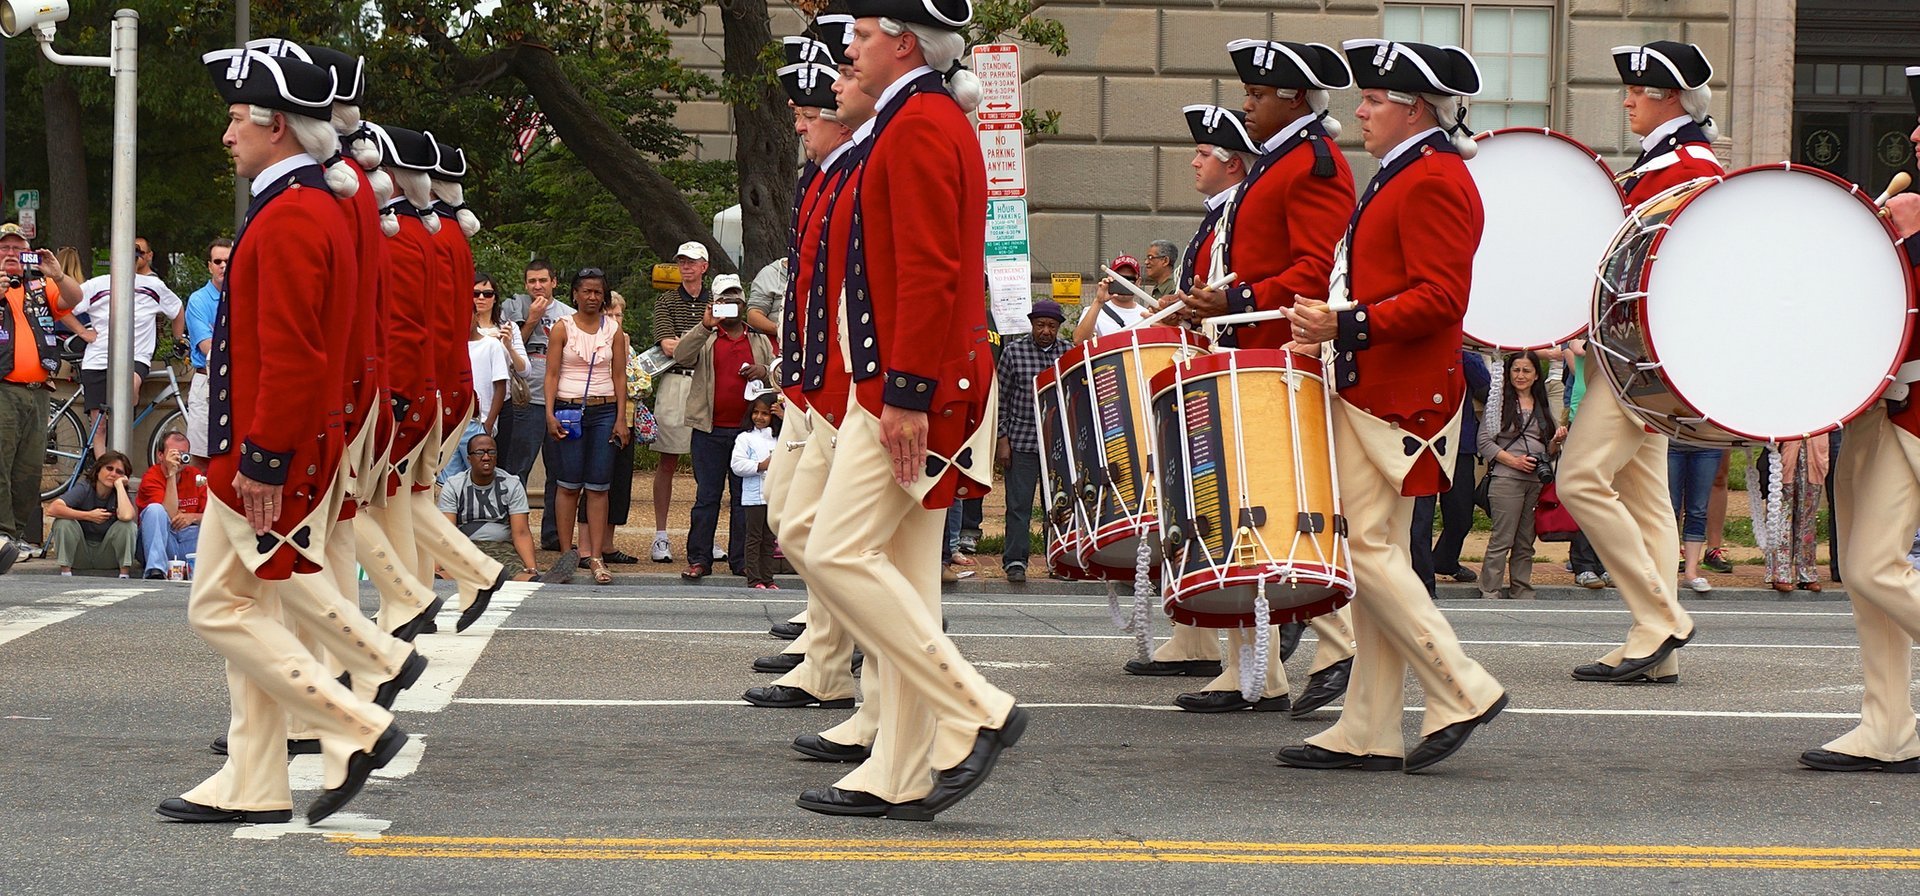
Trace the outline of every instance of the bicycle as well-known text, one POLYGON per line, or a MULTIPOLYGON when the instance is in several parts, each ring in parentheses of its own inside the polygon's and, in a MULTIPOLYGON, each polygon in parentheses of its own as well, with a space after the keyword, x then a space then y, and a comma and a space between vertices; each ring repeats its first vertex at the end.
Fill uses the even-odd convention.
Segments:
MULTIPOLYGON (((81 391, 77 389, 63 401, 51 402, 47 433, 47 444, 43 468, 41 496, 44 502, 59 497, 78 480, 92 454, 92 448, 107 418, 103 415, 93 424, 88 424, 81 391)), ((181 389, 173 363, 161 365, 147 375, 163 374, 168 384, 157 396, 138 407, 128 432, 137 432, 150 414, 159 414, 152 426, 147 453, 137 462, 146 463, 158 455, 165 435, 174 429, 185 433, 187 416, 185 392, 181 389)))

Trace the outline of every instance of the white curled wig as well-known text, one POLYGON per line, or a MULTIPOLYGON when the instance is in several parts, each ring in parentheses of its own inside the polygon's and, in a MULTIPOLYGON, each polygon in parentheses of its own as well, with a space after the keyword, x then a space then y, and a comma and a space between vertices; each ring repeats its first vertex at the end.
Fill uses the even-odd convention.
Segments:
POLYGON ((981 87, 977 76, 961 64, 967 49, 964 36, 958 32, 881 17, 878 23, 883 33, 895 36, 910 32, 915 35, 927 65, 944 76, 948 87, 963 112, 976 111, 981 98, 981 87))
MULTIPOLYGON (((323 163, 335 155, 339 144, 339 136, 331 122, 283 112, 262 105, 250 105, 248 114, 250 122, 261 127, 271 127, 274 115, 281 115, 302 150, 323 163)), ((358 181, 351 170, 341 168, 342 163, 337 163, 327 168, 326 177, 329 188, 338 196, 345 198, 357 193, 358 181)))
POLYGON ((464 206, 464 193, 462 183, 435 178, 431 182, 431 190, 434 197, 457 208, 455 218, 465 236, 472 237, 481 229, 481 224, 474 213, 464 206))
POLYGON ((1253 154, 1231 150, 1214 145, 1211 149, 1211 156, 1225 165, 1238 160, 1242 166, 1242 175, 1250 173, 1259 160, 1253 154))
MULTIPOLYGON (((1712 96, 1711 88, 1704 84, 1695 88, 1685 89, 1680 92, 1680 100, 1683 111, 1700 127, 1708 141, 1715 141, 1719 135, 1717 124, 1713 121, 1710 111, 1712 96)), ((1663 100, 1672 95, 1672 89, 1650 87, 1644 90, 1648 99, 1663 100)))
POLYGON ((1464 159, 1473 159, 1477 153, 1477 143, 1473 138, 1471 129, 1466 125, 1467 111, 1465 97, 1436 94, 1420 94, 1421 98, 1433 109, 1437 124, 1451 135, 1452 143, 1464 159))
MULTIPOLYGON (((1342 131, 1341 122, 1328 113, 1330 102, 1330 91, 1323 89, 1309 89, 1304 91, 1309 110, 1317 115, 1323 127, 1331 137, 1337 139, 1342 131)), ((1283 98, 1291 100, 1300 95, 1302 91, 1294 89, 1282 89, 1277 92, 1283 98)))
MULTIPOLYGON (((432 199, 432 181, 428 172, 393 168, 385 169, 400 192, 411 205, 420 210, 430 210, 432 199)), ((437 233, 440 226, 439 215, 430 213, 422 216, 422 222, 430 233, 437 233)), ((397 233, 398 225, 395 219, 394 230, 388 233, 389 237, 397 233)), ((383 220, 383 231, 387 223, 383 220)))

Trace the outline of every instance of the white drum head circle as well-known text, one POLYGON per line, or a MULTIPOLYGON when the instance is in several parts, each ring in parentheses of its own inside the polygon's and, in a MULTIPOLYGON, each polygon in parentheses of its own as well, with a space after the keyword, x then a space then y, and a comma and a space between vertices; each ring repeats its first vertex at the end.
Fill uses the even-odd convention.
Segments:
POLYGON ((1646 306, 1648 339, 1669 383, 1677 395, 1723 429, 1755 439, 1790 439, 1835 428, 1879 395, 1903 353, 1911 302, 1904 258, 1873 211, 1838 183, 1807 171, 1769 168, 1745 170, 1701 192, 1676 212, 1649 265, 1646 306))
POLYGON ((1558 344, 1583 333, 1590 322, 1595 274, 1625 216, 1621 196, 1605 166, 1587 148, 1561 135, 1536 129, 1497 131, 1479 139, 1479 153, 1466 163, 1479 191, 1485 215, 1483 232, 1474 262, 1471 292, 1463 326, 1468 340, 1503 350, 1531 350, 1558 344))

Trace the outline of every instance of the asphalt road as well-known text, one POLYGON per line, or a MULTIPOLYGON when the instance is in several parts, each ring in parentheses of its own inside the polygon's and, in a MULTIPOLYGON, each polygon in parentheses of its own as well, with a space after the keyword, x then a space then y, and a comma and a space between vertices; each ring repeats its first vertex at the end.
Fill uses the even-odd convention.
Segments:
MULTIPOLYGON (((1170 711, 1170 697, 1200 680, 1131 678, 1119 671, 1133 644, 1110 624, 1103 597, 1037 581, 1024 593, 963 593, 947 602, 953 635, 990 678, 1033 709, 1032 727, 983 789, 932 824, 820 818, 792 806, 799 790, 833 782, 843 767, 806 761, 785 745, 796 734, 830 726, 842 711, 756 709, 737 701, 741 690, 770 678, 746 670, 751 657, 780 649, 764 630, 799 609, 802 593, 669 584, 609 588, 516 586, 472 632, 422 638, 433 667, 398 708, 419 743, 324 826, 191 826, 164 822, 152 808, 219 767, 205 744, 226 725, 219 659, 185 627, 185 585, 13 575, 0 588, 0 894, 303 892, 462 893, 936 893, 1253 892, 1292 888, 1323 893, 1878 893, 1912 888, 1920 865, 1920 778, 1805 772, 1794 756, 1848 729, 1859 704, 1858 655, 1847 604, 1714 601, 1696 604, 1699 638, 1683 652, 1683 683, 1659 688, 1574 683, 1566 670, 1603 652, 1627 627, 1617 600, 1442 603, 1471 652, 1510 688, 1514 706, 1455 757, 1427 774, 1289 771, 1271 753, 1330 724, 1331 710, 1298 722, 1271 713, 1198 716, 1170 711)), ((317 764, 294 762, 297 812, 317 788, 317 764)), ((1291 664, 1301 686, 1311 642, 1291 664)))

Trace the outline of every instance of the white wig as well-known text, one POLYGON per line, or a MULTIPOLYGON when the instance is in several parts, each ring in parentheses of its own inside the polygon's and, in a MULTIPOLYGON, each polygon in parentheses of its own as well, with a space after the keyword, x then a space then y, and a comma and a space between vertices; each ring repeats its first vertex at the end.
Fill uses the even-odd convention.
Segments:
POLYGON ((462 184, 454 181, 437 179, 431 181, 432 194, 437 198, 457 208, 455 218, 465 236, 472 237, 481 229, 481 224, 474 213, 464 205, 464 193, 462 184))
POLYGON ((1451 140, 1464 159, 1472 159, 1477 153, 1477 143, 1473 138, 1471 130, 1466 124, 1467 112, 1465 98, 1457 96, 1434 94, 1420 94, 1421 98, 1432 108, 1438 125, 1451 134, 1451 140))
POLYGON ((1683 91, 1681 95, 1682 108, 1700 127, 1709 142, 1716 140, 1720 133, 1710 113, 1712 94, 1711 87, 1703 85, 1683 91))
POLYGON ((1249 173, 1258 161, 1257 157, 1250 153, 1232 150, 1214 145, 1211 149, 1211 155, 1217 160, 1224 164, 1229 164, 1237 160, 1242 164, 1242 174, 1249 173))
MULTIPOLYGON (((1330 102, 1330 91, 1323 89, 1309 89, 1304 91, 1308 108, 1319 117, 1319 121, 1330 136, 1337 139, 1343 130, 1340 121, 1328 113, 1330 102)), ((1300 95, 1301 91, 1294 89, 1283 89, 1276 92, 1282 97, 1291 100, 1300 95)))
MULTIPOLYGON (((259 105, 249 105, 249 122, 262 127, 271 127, 274 114, 281 115, 302 150, 323 163, 335 156, 338 148, 339 136, 331 122, 288 113, 259 105)), ((343 161, 327 167, 326 182, 333 193, 342 198, 352 197, 358 190, 358 180, 351 170, 342 167, 343 161)))
MULTIPOLYGON (((417 209, 430 210, 432 202, 432 187, 429 173, 389 167, 388 172, 408 202, 417 209)), ((422 216, 422 221, 430 233, 437 233, 439 228, 439 215, 430 213, 422 216)))
POLYGON ((961 60, 967 49, 964 36, 958 32, 881 17, 878 22, 882 32, 895 37, 910 32, 915 36, 928 66, 942 73, 953 96, 963 111, 972 112, 977 108, 981 99, 981 86, 977 77, 962 64, 961 60))

